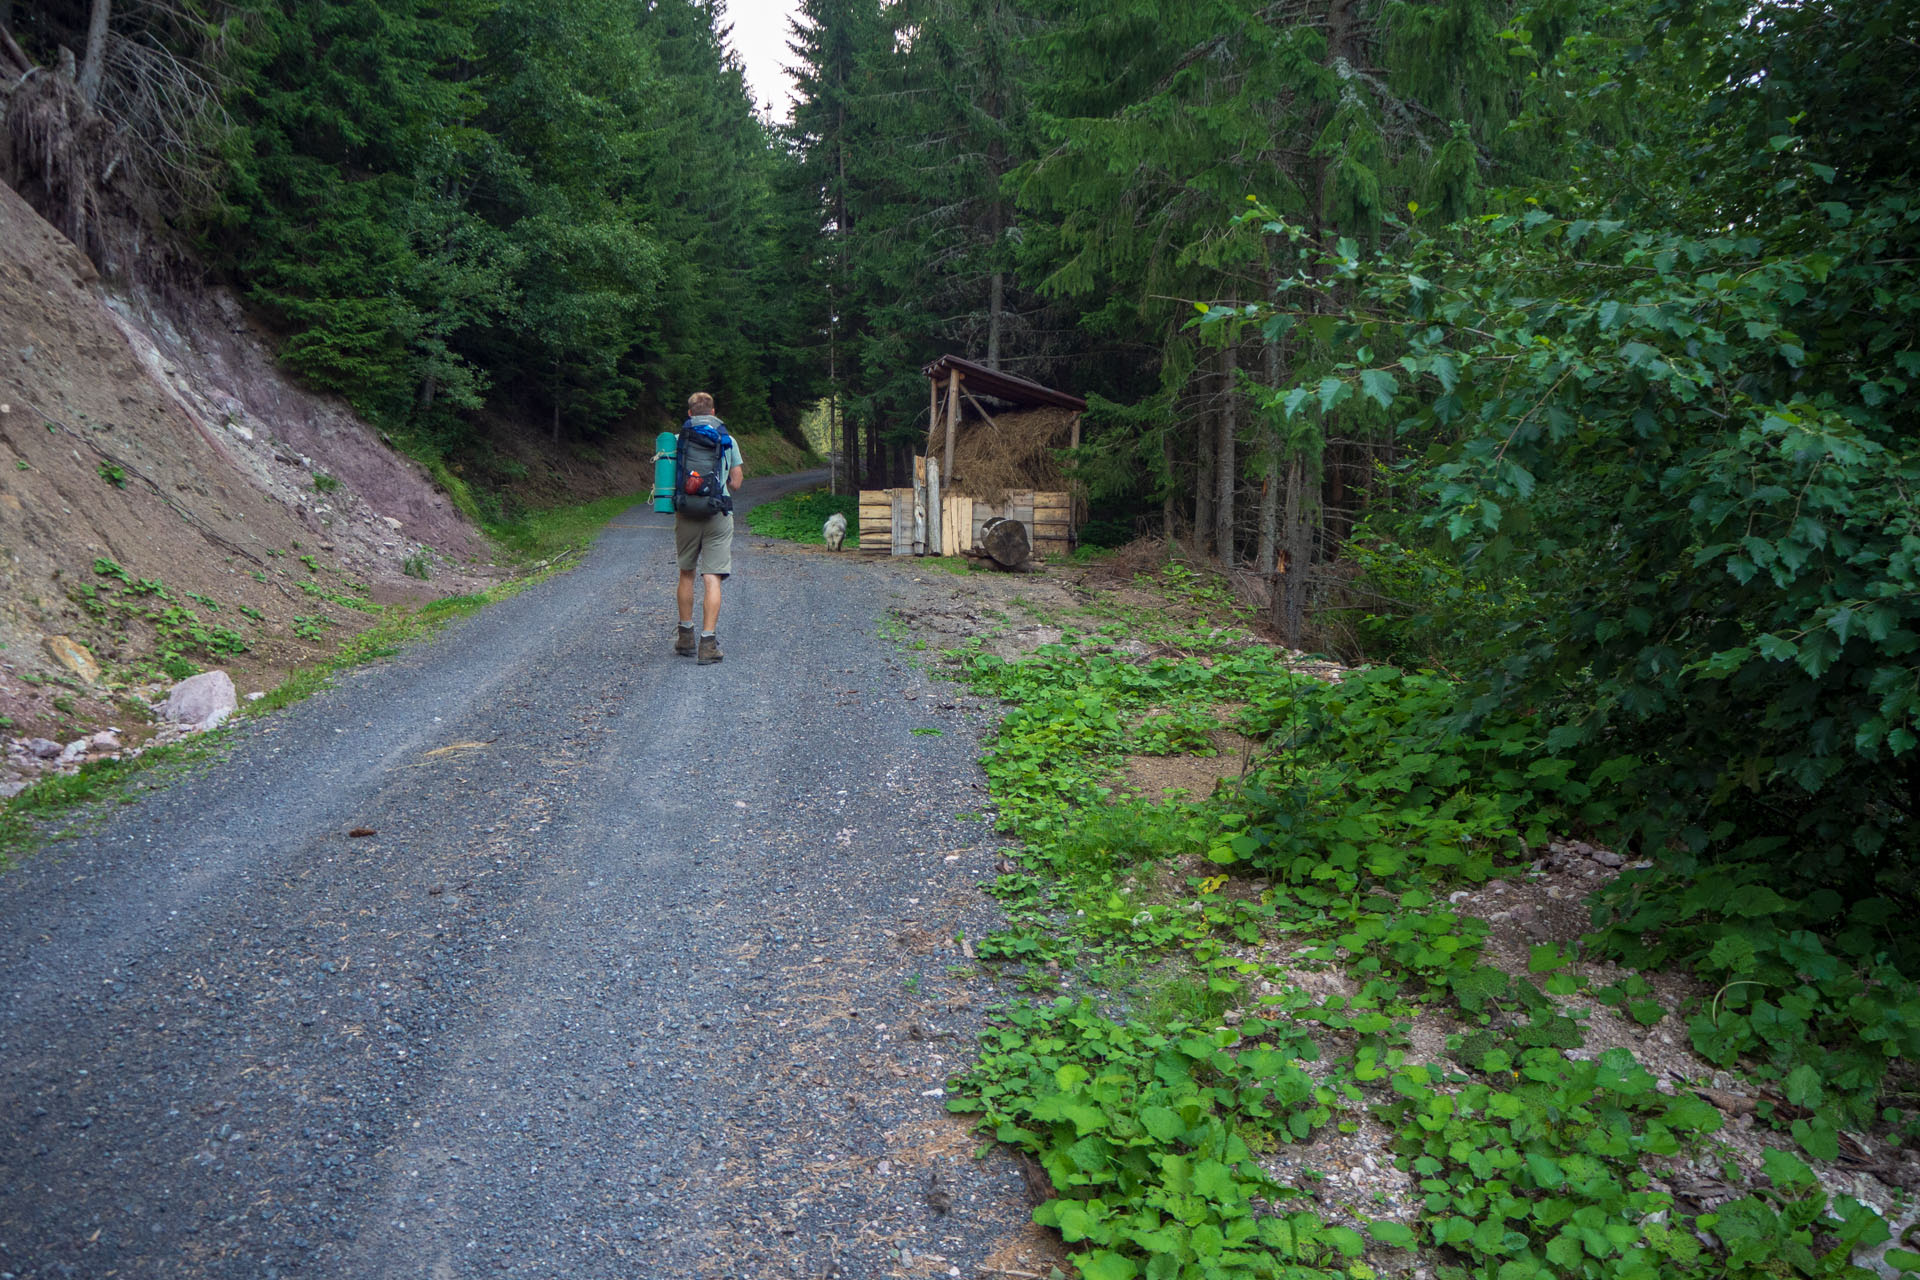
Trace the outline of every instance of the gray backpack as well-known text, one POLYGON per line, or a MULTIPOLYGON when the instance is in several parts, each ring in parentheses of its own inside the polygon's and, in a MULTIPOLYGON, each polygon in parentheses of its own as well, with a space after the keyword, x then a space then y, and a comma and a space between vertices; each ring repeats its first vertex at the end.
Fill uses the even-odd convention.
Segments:
POLYGON ((733 443, 723 424, 698 422, 690 419, 683 423, 677 441, 673 502, 675 512, 691 519, 706 519, 718 514, 729 514, 732 510, 732 499, 724 493, 725 457, 733 443))

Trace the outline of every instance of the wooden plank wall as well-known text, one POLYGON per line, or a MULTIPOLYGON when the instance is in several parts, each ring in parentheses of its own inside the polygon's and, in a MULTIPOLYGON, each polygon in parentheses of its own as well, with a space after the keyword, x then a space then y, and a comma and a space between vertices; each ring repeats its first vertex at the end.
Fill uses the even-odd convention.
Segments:
POLYGON ((858 545, 862 552, 878 554, 891 554, 892 546, 891 499, 889 490, 862 490, 859 494, 858 545))
POLYGON ((1033 536, 1036 555, 1044 556, 1064 556, 1071 550, 1071 498, 1066 492, 1042 492, 1035 495, 1034 515, 1030 530, 1033 536))
POLYGON ((963 495, 949 494, 943 496, 941 529, 942 533, 941 554, 947 556, 963 554, 974 546, 971 535, 973 500, 963 495))
MULTIPOLYGON (((981 526, 995 516, 1019 520, 1029 527, 1037 556, 1050 557, 1064 556, 1071 548, 1071 501, 1068 493, 1047 491, 1013 491, 999 505, 952 493, 941 494, 939 555, 964 554, 978 545, 981 526)), ((859 498, 859 548, 873 554, 913 555, 916 520, 915 490, 908 488, 861 491, 859 498)))
POLYGON ((970 524, 973 541, 977 545, 981 527, 987 519, 995 517, 1015 519, 1027 525, 1032 536, 1036 556, 1064 556, 1071 548, 1070 496, 1064 492, 1042 491, 1016 491, 1008 494, 1006 503, 990 504, 977 499, 972 500, 972 518, 970 524))

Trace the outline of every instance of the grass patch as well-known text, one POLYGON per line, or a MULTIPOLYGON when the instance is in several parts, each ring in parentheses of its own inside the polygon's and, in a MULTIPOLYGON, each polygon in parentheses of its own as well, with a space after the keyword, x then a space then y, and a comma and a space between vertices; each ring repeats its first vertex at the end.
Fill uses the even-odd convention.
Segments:
MULTIPOLYGON (((995 571, 990 562, 973 557, 957 556, 928 556, 918 558, 915 567, 932 571, 944 572, 959 576, 966 576, 974 573, 995 571)), ((849 539, 858 536, 850 526, 849 539)))
POLYGON ((242 704, 240 714, 259 715, 291 705, 322 689, 339 671, 396 654, 407 645, 429 637, 456 618, 468 616, 488 604, 512 596, 545 574, 514 580, 483 593, 445 597, 410 611, 390 610, 377 624, 345 640, 334 654, 318 662, 296 669, 277 687, 255 702, 242 704))
POLYGON ((786 474, 826 466, 824 459, 810 449, 794 443, 775 430, 749 433, 733 433, 745 460, 748 475, 768 476, 786 474))
POLYGON ((486 531, 509 557, 522 563, 547 561, 572 551, 583 550, 609 521, 636 504, 647 501, 647 494, 630 494, 528 512, 486 524, 486 531))
MULTIPOLYGON (((111 801, 133 803, 135 790, 151 790, 173 781, 191 767, 208 759, 221 741, 219 731, 192 740, 153 748, 131 759, 105 760, 83 764, 76 773, 49 775, 0 805, 0 870, 8 869, 49 839, 48 827, 85 806, 102 806, 111 801)), ((89 823, 81 822, 68 830, 85 828, 89 823)))
POLYGON ((750 531, 756 535, 815 545, 825 545, 821 529, 829 516, 836 512, 845 516, 848 524, 848 545, 857 544, 858 498, 853 495, 832 495, 820 489, 797 493, 757 507, 745 515, 750 531))

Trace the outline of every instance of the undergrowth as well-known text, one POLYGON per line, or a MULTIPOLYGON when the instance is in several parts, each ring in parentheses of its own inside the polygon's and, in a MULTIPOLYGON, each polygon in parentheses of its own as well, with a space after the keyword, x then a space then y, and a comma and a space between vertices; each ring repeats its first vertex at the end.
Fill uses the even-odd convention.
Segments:
POLYGON ((792 494, 755 507, 744 516, 748 526, 755 535, 824 546, 823 525, 836 512, 844 516, 847 522, 846 548, 858 548, 858 498, 853 495, 832 495, 822 489, 792 494))
POLYGON ((85 762, 73 773, 48 775, 0 804, 0 869, 6 868, 47 839, 50 830, 65 834, 60 825, 85 806, 114 802, 133 803, 138 792, 163 785, 187 769, 208 758, 220 739, 218 733, 150 749, 136 757, 85 762))
MULTIPOLYGON (((1597 988, 1573 969, 1566 948, 1543 942, 1520 974, 1487 963, 1487 924, 1452 908, 1449 894, 1525 870, 1550 835, 1606 829, 1619 760, 1576 778, 1527 717, 1489 717, 1463 732, 1450 684, 1437 675, 1367 668, 1332 686, 1291 673, 1204 578, 1178 570, 1142 582, 1169 600, 1160 610, 1101 606, 1061 619, 1064 639, 1016 662, 969 650, 949 655, 962 679, 1008 704, 984 757, 1002 831, 1018 844, 1019 867, 993 884, 1009 926, 974 945, 983 962, 1008 966, 1034 998, 1001 1010, 949 1104, 1040 1164, 1056 1193, 1034 1216, 1060 1232, 1088 1280, 1407 1275, 1417 1263, 1440 1280, 1865 1277, 1852 1255, 1890 1237, 1874 1210, 1822 1186, 1808 1161, 1832 1162, 1846 1132, 1886 1145, 1916 1136, 1910 1065, 1920 1047, 1913 940, 1888 901, 1780 896, 1752 866, 1630 868, 1600 896, 1586 950, 1642 969, 1681 966, 1705 984, 1676 1020, 1701 1057, 1748 1079, 1766 1149, 1761 1169, 1740 1169, 1715 1105, 1653 1077, 1628 1049, 1583 1050, 1592 1009, 1605 1003, 1645 1026, 1669 1017, 1640 974, 1597 988), (1262 1157, 1366 1121, 1387 1125, 1392 1157, 1412 1179, 1412 1211, 1394 1216, 1308 1201, 1313 1176, 1284 1181, 1262 1157), (1131 792, 1122 766, 1128 756, 1208 753, 1221 726, 1260 744, 1246 771, 1210 797, 1172 802, 1131 792), (1732 1188, 1719 1204, 1676 1196, 1674 1169, 1688 1160, 1715 1168, 1732 1188), (1413 1020, 1438 1012, 1455 1025, 1437 1061, 1412 1053, 1413 1020), (1298 976, 1317 967, 1344 970, 1350 995, 1309 996, 1298 976)), ((1920 1270, 1920 1250, 1896 1241, 1887 1265, 1920 1270)))
POLYGON ((571 552, 583 550, 609 521, 647 498, 644 493, 609 497, 590 502, 523 512, 489 521, 483 527, 510 559, 524 563, 548 561, 571 552))
POLYGON ((824 466, 824 460, 809 448, 796 444, 778 431, 734 432, 750 476, 766 476, 786 474, 824 466))

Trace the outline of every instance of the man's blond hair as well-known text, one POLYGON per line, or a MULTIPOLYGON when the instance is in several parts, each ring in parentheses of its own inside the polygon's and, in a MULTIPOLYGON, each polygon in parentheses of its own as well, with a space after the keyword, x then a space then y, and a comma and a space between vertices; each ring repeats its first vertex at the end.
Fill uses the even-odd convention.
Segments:
POLYGON ((689 396, 687 403, 687 409, 689 416, 713 415, 715 411, 715 402, 713 397, 710 393, 703 391, 698 391, 689 396))

